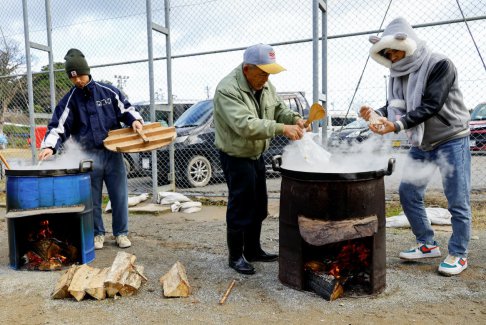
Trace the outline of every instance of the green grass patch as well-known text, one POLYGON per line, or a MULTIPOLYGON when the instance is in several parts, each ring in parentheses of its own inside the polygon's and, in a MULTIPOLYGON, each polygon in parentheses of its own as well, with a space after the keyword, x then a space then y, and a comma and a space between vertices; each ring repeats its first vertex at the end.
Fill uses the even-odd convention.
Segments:
POLYGON ((386 217, 395 216, 401 213, 402 213, 403 210, 401 206, 399 201, 387 201, 386 204, 385 211, 386 217))

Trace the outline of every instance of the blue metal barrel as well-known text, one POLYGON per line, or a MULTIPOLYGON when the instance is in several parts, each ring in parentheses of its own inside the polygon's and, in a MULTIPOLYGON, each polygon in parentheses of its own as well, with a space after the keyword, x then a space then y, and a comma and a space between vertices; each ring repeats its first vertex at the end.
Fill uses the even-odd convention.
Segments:
POLYGON ((92 171, 92 160, 82 160, 78 169, 18 170, 6 170, 6 183, 7 211, 16 210, 44 208, 68 206, 86 204, 91 201, 91 189, 90 176, 89 172, 92 171))

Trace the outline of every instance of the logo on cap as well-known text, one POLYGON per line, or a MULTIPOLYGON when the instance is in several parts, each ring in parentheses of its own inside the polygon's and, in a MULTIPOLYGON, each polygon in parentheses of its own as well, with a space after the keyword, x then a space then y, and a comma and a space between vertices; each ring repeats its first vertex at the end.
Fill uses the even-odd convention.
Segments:
POLYGON ((76 77, 77 75, 76 71, 74 70, 70 72, 71 76, 72 77, 76 77))
POLYGON ((268 53, 271 60, 275 60, 275 52, 273 51, 271 51, 268 53))

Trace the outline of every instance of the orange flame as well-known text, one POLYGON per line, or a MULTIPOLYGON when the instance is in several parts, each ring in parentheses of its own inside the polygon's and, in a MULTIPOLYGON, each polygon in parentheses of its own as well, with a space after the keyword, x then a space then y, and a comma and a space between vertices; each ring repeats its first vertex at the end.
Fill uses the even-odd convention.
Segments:
POLYGON ((333 275, 338 280, 341 276, 341 272, 345 271, 350 271, 369 266, 369 262, 368 257, 371 251, 362 243, 350 243, 343 246, 340 251, 335 260, 331 265, 330 269, 327 274, 333 275))

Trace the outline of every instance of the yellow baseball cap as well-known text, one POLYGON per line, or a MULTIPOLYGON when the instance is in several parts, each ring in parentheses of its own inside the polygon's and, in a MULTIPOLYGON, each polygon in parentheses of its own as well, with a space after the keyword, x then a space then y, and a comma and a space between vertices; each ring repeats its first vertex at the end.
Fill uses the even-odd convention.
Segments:
POLYGON ((244 54, 244 58, 243 62, 249 64, 253 64, 265 72, 269 74, 277 74, 287 69, 276 63, 276 57, 275 52, 270 45, 260 43, 249 47, 245 50, 244 54))

